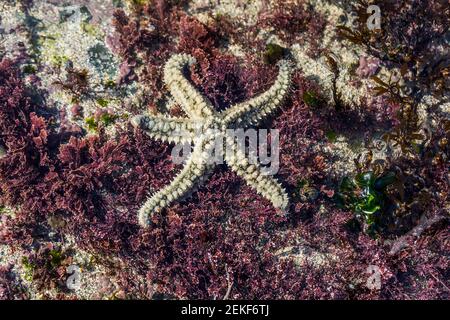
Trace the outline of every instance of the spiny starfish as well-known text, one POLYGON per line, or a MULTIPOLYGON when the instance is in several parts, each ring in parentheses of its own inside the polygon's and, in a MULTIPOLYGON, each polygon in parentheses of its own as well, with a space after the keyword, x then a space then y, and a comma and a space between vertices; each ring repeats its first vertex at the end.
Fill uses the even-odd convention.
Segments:
POLYGON ((226 133, 228 129, 245 129, 259 124, 268 116, 277 109, 288 93, 291 79, 292 66, 288 60, 282 60, 278 63, 279 73, 273 85, 265 92, 245 102, 236 104, 221 112, 216 111, 210 101, 195 89, 183 74, 184 68, 197 62, 194 57, 184 54, 176 54, 169 59, 164 68, 164 81, 176 102, 181 106, 187 117, 174 117, 162 115, 136 115, 132 120, 133 125, 142 129, 152 138, 173 143, 193 143, 194 147, 186 161, 184 167, 171 183, 148 198, 139 211, 139 223, 146 228, 150 223, 152 215, 166 207, 178 199, 187 195, 192 189, 203 181, 208 173, 214 168, 214 164, 209 163, 208 158, 211 154, 218 137, 224 140, 228 150, 224 155, 224 159, 230 168, 241 177, 261 195, 270 201, 275 208, 285 211, 288 205, 288 197, 284 188, 272 177, 263 173, 262 168, 249 162, 233 137, 226 133))

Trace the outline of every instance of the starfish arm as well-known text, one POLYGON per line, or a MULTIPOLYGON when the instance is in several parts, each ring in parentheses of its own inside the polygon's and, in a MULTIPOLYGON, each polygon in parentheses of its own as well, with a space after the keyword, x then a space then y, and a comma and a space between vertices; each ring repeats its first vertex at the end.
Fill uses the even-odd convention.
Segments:
POLYGON ((190 66, 196 62, 195 58, 186 54, 178 54, 171 57, 166 64, 164 68, 164 81, 175 100, 190 117, 208 117, 214 115, 214 109, 210 101, 196 90, 184 75, 183 70, 185 66, 190 66))
POLYGON ((138 217, 139 223, 144 227, 150 226, 149 225, 153 214, 160 211, 175 201, 185 196, 192 191, 193 188, 199 184, 205 179, 207 174, 212 167, 205 160, 205 156, 201 142, 195 146, 193 151, 182 170, 179 173, 172 181, 171 183, 151 196, 147 200, 139 210, 138 217))
POLYGON ((227 137, 227 144, 231 147, 229 151, 232 152, 226 152, 225 159, 230 168, 246 181, 247 184, 252 187, 261 195, 270 201, 274 207, 283 211, 287 210, 289 201, 288 196, 285 190, 277 180, 269 175, 265 175, 258 166, 250 163, 243 152, 239 148, 232 138, 227 137))
POLYGON ((186 118, 182 118, 158 115, 138 115, 132 118, 131 122, 134 126, 143 130, 152 138, 171 143, 189 143, 193 141, 198 131, 201 127, 202 121, 198 119, 194 120, 186 118))
POLYGON ((252 125, 257 125, 278 108, 287 95, 291 80, 292 66, 289 60, 282 60, 278 63, 279 67, 279 73, 273 85, 265 92, 253 98, 248 101, 237 104, 222 112, 225 124, 233 123, 244 126, 252 125))

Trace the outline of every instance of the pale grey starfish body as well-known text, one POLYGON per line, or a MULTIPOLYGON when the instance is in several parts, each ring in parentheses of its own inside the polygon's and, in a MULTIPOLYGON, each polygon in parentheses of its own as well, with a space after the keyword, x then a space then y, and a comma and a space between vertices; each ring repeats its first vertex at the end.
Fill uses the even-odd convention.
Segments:
POLYGON ((195 59, 188 55, 181 54, 172 56, 165 65, 164 74, 164 80, 173 97, 186 114, 187 118, 172 117, 163 115, 138 115, 132 119, 133 125, 142 129, 152 138, 168 142, 181 143, 193 143, 193 149, 186 161, 184 167, 171 183, 148 198, 144 205, 139 209, 139 221, 142 226, 148 226, 153 213, 158 212, 178 199, 187 195, 196 185, 200 184, 214 167, 214 163, 208 161, 216 142, 218 138, 222 138, 228 148, 224 155, 224 159, 228 166, 242 178, 261 195, 270 201, 274 207, 283 211, 287 209, 288 199, 286 192, 276 179, 263 173, 260 166, 250 163, 232 136, 226 133, 228 129, 245 129, 259 124, 279 107, 289 90, 291 78, 291 65, 286 59, 279 62, 279 74, 274 84, 265 92, 245 102, 239 103, 221 112, 216 111, 209 100, 198 92, 184 76, 183 69, 187 66, 195 63, 195 59))

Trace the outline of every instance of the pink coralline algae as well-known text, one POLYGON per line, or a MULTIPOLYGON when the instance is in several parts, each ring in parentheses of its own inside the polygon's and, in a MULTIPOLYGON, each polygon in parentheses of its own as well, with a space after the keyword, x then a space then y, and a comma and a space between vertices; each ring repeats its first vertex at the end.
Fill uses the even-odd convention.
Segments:
POLYGON ((372 76, 375 75, 380 66, 380 60, 376 58, 371 57, 361 56, 359 61, 359 65, 357 70, 356 71, 356 72, 360 77, 367 78, 372 76))

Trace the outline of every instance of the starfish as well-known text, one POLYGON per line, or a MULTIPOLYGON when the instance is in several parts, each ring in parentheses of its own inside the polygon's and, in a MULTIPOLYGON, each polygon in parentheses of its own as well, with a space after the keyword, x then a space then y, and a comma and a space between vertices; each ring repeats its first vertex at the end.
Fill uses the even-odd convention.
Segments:
POLYGON ((288 197, 285 190, 276 179, 264 173, 261 167, 256 164, 250 163, 236 141, 226 130, 233 129, 246 129, 259 124, 278 108, 288 93, 291 80, 292 67, 290 61, 282 60, 278 63, 279 73, 273 85, 265 92, 245 102, 236 104, 220 112, 216 111, 210 101, 195 89, 184 75, 185 68, 196 63, 195 57, 185 54, 175 54, 167 61, 164 68, 164 81, 176 103, 180 105, 187 117, 177 117, 145 114, 135 116, 131 121, 134 126, 143 130, 151 137, 166 142, 179 144, 184 143, 193 144, 193 149, 186 160, 183 168, 171 183, 150 196, 139 210, 138 219, 140 224, 144 227, 150 226, 152 215, 160 211, 175 201, 188 195, 194 188, 204 181, 215 165, 208 160, 212 153, 217 138, 223 138, 227 147, 223 157, 229 168, 242 178, 261 195, 270 201, 275 208, 286 211, 288 206, 288 197))

